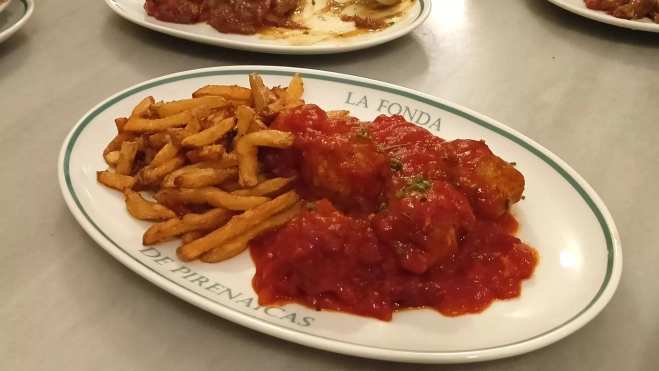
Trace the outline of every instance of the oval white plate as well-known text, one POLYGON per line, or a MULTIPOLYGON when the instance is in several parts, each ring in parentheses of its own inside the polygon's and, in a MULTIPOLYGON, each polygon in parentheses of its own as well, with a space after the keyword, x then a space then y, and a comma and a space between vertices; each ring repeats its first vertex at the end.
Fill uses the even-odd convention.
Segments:
POLYGON ((622 268, 620 243, 613 220, 598 196, 574 170, 544 148, 517 132, 479 114, 419 92, 372 80, 328 72, 280 67, 245 66, 216 68, 184 72, 155 79, 124 90, 96 106, 77 123, 63 144, 58 164, 59 182, 66 202, 77 220, 96 242, 128 267, 162 288, 191 303, 229 320, 259 331, 301 344, 345 354, 389 360, 432 363, 477 361, 512 356, 548 345, 579 329, 602 310, 616 290, 622 268), (541 261, 534 276, 524 283, 521 299, 495 303, 482 314, 449 319, 431 310, 413 310, 395 314, 391 323, 344 314, 310 310, 297 305, 288 305, 283 308, 259 308, 250 283, 255 269, 248 253, 217 265, 196 262, 181 264, 175 256, 176 241, 153 250, 141 246, 141 236, 150 223, 134 220, 126 211, 122 195, 97 184, 94 172, 107 168, 101 155, 103 148, 116 135, 113 118, 125 116, 145 96, 152 95, 158 100, 186 99, 195 89, 208 84, 247 84, 247 73, 259 72, 268 86, 287 84, 294 72, 301 72, 305 82, 305 100, 327 110, 348 109, 359 118, 371 120, 381 113, 400 113, 446 139, 465 138, 485 139, 496 154, 515 162, 527 179, 526 199, 513 208, 521 224, 519 237, 538 249, 541 261))
POLYGON ((256 35, 246 35, 224 34, 217 31, 210 26, 205 24, 186 25, 162 22, 148 16, 143 8, 144 0, 105 0, 109 7, 125 19, 150 29, 177 37, 207 44, 236 49, 279 54, 326 54, 352 51, 372 47, 401 37, 412 31, 426 20, 431 10, 431 2, 427 0, 417 0, 415 5, 407 11, 407 16, 396 24, 380 32, 352 37, 344 39, 335 39, 308 46, 301 46, 291 45, 287 40, 265 40, 256 35))
POLYGON ((655 23, 652 19, 646 18, 638 20, 630 20, 620 19, 608 14, 603 11, 596 11, 587 8, 583 0, 548 0, 551 2, 571 12, 594 20, 613 25, 625 28, 653 32, 659 32, 659 24, 655 23))
POLYGON ((28 20, 31 16, 34 10, 34 4, 33 0, 11 0, 8 2, 0 5, 0 42, 3 42, 21 28, 28 20))
MULTIPOLYGON (((0 13, 8 7, 12 0, 5 0, 4 2, 0 2, 0 13)), ((3 0, 0 0, 1 1, 3 0)))

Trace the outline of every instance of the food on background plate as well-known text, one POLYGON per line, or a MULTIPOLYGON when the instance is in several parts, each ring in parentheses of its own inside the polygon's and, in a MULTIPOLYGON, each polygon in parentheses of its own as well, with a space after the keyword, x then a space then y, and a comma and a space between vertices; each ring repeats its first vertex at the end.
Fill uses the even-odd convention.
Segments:
POLYGON ((305 85, 297 74, 287 87, 266 87, 258 74, 249 75, 250 89, 234 86, 206 86, 196 91, 191 99, 165 103, 148 97, 138 104, 129 117, 115 120, 118 133, 103 151, 105 162, 116 170, 97 172, 98 182, 124 193, 128 212, 137 219, 156 221, 143 235, 143 245, 153 246, 180 236, 182 243, 176 254, 181 261, 221 262, 249 249, 257 270, 252 283, 262 305, 282 305, 295 302, 317 310, 327 309, 390 320, 394 311, 410 308, 432 308, 449 317, 483 311, 494 301, 520 297, 522 282, 532 275, 539 258, 535 250, 514 236, 517 224, 509 209, 523 198, 524 176, 511 164, 494 155, 484 141, 462 139, 446 141, 396 115, 365 122, 350 116, 349 111, 326 111, 302 100, 305 85))
POLYGON ((648 17, 659 23, 659 0, 584 0, 586 5, 590 9, 604 11, 613 16, 621 19, 636 20, 648 17))
POLYGON ((358 34, 355 30, 378 31, 390 27, 396 20, 404 16, 405 11, 413 5, 416 0, 277 0, 270 1, 260 0, 146 0, 144 7, 147 14, 161 21, 184 24, 207 23, 221 33, 250 35, 266 32, 277 33, 282 30, 299 31, 305 35, 309 35, 310 30, 324 30, 326 34, 331 34, 339 28, 341 37, 358 34), (351 25, 352 29, 347 28, 342 23, 351 25))

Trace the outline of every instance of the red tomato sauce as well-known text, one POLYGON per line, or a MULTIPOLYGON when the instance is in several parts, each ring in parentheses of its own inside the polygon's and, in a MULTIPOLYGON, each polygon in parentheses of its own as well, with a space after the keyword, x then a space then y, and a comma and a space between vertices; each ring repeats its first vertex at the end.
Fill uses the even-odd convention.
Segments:
POLYGON ((295 133, 296 139, 291 149, 269 151, 265 156, 266 167, 276 176, 296 176, 299 180, 297 190, 307 202, 307 207, 285 226, 260 237, 249 247, 257 269, 253 283, 260 305, 278 305, 294 302, 319 310, 331 310, 390 320, 394 311, 410 308, 432 308, 449 317, 482 312, 494 301, 520 297, 522 281, 531 277, 538 261, 538 253, 513 235, 518 225, 508 209, 522 198, 524 178, 512 165, 495 156, 483 142, 468 140, 445 141, 399 116, 381 116, 371 123, 352 118, 332 119, 319 107, 308 105, 279 116, 270 128, 295 133))
POLYGON ((148 15, 165 22, 185 24, 206 23, 222 33, 245 34, 249 35, 267 27, 301 28, 301 26, 290 21, 290 17, 301 3, 297 0, 170 0, 146 0, 144 7, 148 15))

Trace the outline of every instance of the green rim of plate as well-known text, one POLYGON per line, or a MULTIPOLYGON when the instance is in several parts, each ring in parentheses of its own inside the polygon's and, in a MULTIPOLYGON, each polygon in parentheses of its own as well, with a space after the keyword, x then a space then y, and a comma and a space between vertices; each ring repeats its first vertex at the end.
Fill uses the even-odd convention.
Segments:
MULTIPOLYGON (((445 354, 454 354, 478 352, 513 346, 528 342, 537 339, 562 328, 578 318, 591 308, 598 300, 607 287, 612 275, 614 259, 613 234, 607 223, 601 211, 586 191, 569 173, 553 160, 532 145, 520 138, 506 131, 470 114, 411 92, 404 91, 371 83, 351 80, 344 78, 301 72, 303 78, 320 80, 362 87, 402 96, 423 103, 459 116, 500 135, 521 146, 548 164, 564 178, 579 194, 590 208, 599 223, 605 238, 608 256, 606 273, 603 282, 595 296, 584 309, 568 320, 552 329, 532 337, 512 343, 485 348, 457 351, 416 351, 372 346, 368 345, 353 343, 299 331, 293 331, 310 336, 347 344, 368 348, 410 353, 445 354)), ((253 315, 238 311, 224 304, 201 295, 177 283, 135 258, 115 242, 100 229, 89 216, 82 206, 75 192, 71 181, 69 168, 71 153, 79 136, 90 122, 101 113, 118 102, 147 89, 173 82, 211 76, 234 75, 241 75, 254 72, 266 76, 293 76, 295 72, 266 70, 262 70, 256 69, 239 69, 215 71, 196 72, 173 77, 165 78, 136 87, 117 96, 99 107, 84 118, 72 134, 66 147, 63 165, 66 184, 69 192, 79 210, 87 220, 105 239, 131 258, 161 277, 203 299, 208 300, 240 314, 245 315, 269 325, 273 325, 253 315)))
MULTIPOLYGON (((23 5, 23 12, 21 16, 19 17, 15 23, 4 25, 7 26, 3 29, 0 28, 0 33, 2 33, 8 30, 18 23, 24 18, 28 11, 29 5, 27 1, 28 0, 20 0, 20 1, 23 5)), ((4 11, 8 11, 8 8, 4 10, 4 11)))

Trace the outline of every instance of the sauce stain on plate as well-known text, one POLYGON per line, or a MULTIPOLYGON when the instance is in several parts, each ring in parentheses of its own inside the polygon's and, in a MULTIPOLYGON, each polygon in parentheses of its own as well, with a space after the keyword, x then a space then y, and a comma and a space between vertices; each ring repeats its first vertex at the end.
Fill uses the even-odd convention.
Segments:
POLYGON ((291 21, 301 25, 301 29, 271 27, 263 29, 258 32, 261 38, 268 40, 285 40, 292 45, 305 46, 336 40, 346 40, 358 36, 380 32, 407 18, 409 9, 415 5, 416 0, 403 0, 392 6, 386 6, 375 0, 306 0, 306 4, 302 7, 291 17, 291 21))

